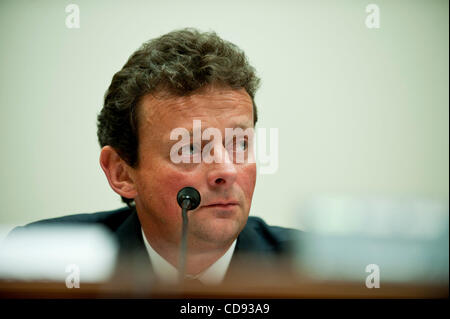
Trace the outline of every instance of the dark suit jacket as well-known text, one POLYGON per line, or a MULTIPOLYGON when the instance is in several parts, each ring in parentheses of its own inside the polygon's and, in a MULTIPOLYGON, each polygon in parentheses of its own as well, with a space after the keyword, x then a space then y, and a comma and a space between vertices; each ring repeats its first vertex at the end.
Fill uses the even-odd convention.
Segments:
MULTIPOLYGON (((62 217, 42 220, 23 226, 14 229, 9 236, 39 225, 59 225, 69 223, 77 223, 100 224, 110 230, 117 241, 119 248, 119 254, 117 270, 114 279, 125 281, 144 286, 156 280, 153 273, 151 263, 142 238, 141 225, 135 210, 126 207, 117 210, 86 214, 69 215, 62 217), (144 276, 142 269, 146 269, 144 276)), ((301 232, 297 230, 273 226, 268 226, 260 217, 249 217, 245 227, 238 237, 234 253, 224 281, 241 280, 257 273, 267 273, 276 274, 279 261, 292 261, 301 232)))

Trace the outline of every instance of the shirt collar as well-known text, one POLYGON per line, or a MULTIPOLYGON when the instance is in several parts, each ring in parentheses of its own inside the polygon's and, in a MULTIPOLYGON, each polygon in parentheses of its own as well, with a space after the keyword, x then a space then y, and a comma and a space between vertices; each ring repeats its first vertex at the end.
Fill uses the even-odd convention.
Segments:
MULTIPOLYGON (((195 276, 186 276, 188 277, 197 279, 204 284, 220 284, 223 280, 230 264, 236 244, 236 238, 225 254, 209 267, 199 274, 195 276)), ((176 284, 178 280, 178 270, 154 250, 148 242, 142 228, 141 230, 144 243, 152 264, 156 276, 163 281, 174 284, 176 284)))

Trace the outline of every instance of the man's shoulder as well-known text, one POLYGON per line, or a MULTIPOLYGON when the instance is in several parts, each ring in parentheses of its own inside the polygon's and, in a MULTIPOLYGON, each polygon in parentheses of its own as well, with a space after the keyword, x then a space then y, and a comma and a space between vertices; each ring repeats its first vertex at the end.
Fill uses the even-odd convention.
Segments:
POLYGON ((240 235, 238 239, 239 248, 243 250, 254 251, 256 250, 261 251, 265 251, 275 253, 285 253, 294 250, 303 232, 296 229, 284 227, 268 225, 263 219, 259 217, 252 216, 249 217, 246 225, 240 235))
POLYGON ((95 224, 104 226, 108 228, 109 230, 114 231, 129 217, 132 212, 132 208, 124 207, 119 209, 114 210, 91 213, 73 214, 60 217, 45 219, 36 221, 23 226, 16 227, 14 230, 23 230, 33 228, 39 226, 47 226, 69 224, 95 224))

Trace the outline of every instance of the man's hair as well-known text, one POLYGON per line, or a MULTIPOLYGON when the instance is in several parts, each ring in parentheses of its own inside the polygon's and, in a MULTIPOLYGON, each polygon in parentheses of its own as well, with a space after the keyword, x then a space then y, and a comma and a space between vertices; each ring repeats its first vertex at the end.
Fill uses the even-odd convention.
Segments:
MULTIPOLYGON (((215 32, 200 32, 195 29, 188 28, 171 32, 160 37, 146 42, 135 52, 131 56, 121 70, 114 75, 111 83, 105 94, 103 107, 98 117, 98 139, 101 147, 108 145, 114 148, 122 159, 132 167, 138 167, 138 115, 137 108, 143 96, 155 92, 166 92, 175 96, 185 96, 209 84, 225 85, 234 89, 244 88, 252 99, 254 124, 257 120, 257 112, 254 97, 259 86, 260 80, 255 74, 255 70, 249 63, 243 51, 233 44, 222 39, 215 32)), ((134 199, 121 198, 129 207, 134 199)))

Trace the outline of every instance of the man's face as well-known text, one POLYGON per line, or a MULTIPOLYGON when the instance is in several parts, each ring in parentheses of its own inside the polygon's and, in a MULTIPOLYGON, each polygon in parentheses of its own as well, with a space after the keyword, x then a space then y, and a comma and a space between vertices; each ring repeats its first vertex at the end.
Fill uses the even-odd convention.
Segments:
MULTIPOLYGON (((201 202, 198 208, 189 212, 189 237, 190 249, 203 248, 207 245, 213 246, 230 244, 244 227, 248 217, 256 179, 256 164, 252 161, 236 162, 230 152, 230 143, 225 138, 225 128, 253 128, 253 107, 251 98, 244 89, 235 90, 210 86, 193 95, 184 97, 156 97, 150 94, 143 98, 139 110, 139 127, 138 131, 139 141, 139 165, 133 172, 137 193, 135 200, 140 219, 147 236, 173 244, 179 243, 181 236, 181 210, 176 200, 178 191, 186 186, 194 187, 201 193, 201 202), (207 128, 216 128, 222 133, 222 140, 214 144, 214 154, 222 150, 222 161, 207 163, 203 160, 199 163, 174 163, 171 158, 171 149, 181 139, 171 140, 171 131, 177 128, 184 128, 192 132, 194 120, 200 120, 202 132, 207 128)), ((195 152, 199 145, 185 146, 195 152)), ((203 146, 214 139, 203 141, 203 146)), ((244 142, 240 147, 245 150, 244 142)))

